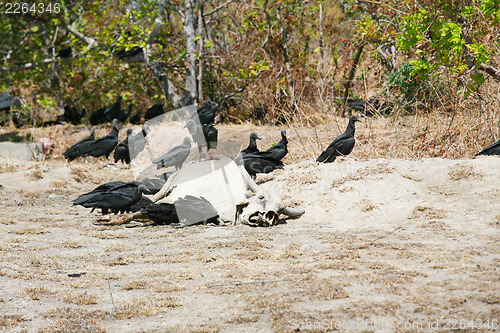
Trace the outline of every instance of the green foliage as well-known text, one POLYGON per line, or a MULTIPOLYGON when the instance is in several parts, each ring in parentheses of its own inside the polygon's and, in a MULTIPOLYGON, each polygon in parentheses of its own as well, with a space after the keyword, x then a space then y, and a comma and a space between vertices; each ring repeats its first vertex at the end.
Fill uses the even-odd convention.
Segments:
POLYGON ((405 63, 400 66, 395 72, 391 73, 387 76, 387 82, 393 87, 406 96, 410 96, 414 94, 427 80, 414 76, 415 66, 411 63, 405 63))
POLYGON ((405 63, 398 67, 396 71, 387 75, 386 82, 388 90, 387 93, 394 97, 395 96, 402 97, 396 99, 400 99, 405 103, 402 105, 408 112, 413 112, 417 110, 428 111, 439 105, 438 101, 439 97, 446 94, 445 84, 443 84, 443 79, 439 77, 427 77, 413 74, 415 71, 414 62, 410 61, 409 63, 405 63))
POLYGON ((437 2, 434 7, 428 6, 424 8, 418 8, 413 12, 403 18, 405 29, 398 39, 397 43, 401 49, 415 56, 409 63, 414 67, 410 75, 426 78, 430 75, 434 76, 440 75, 443 67, 449 70, 456 78, 468 73, 471 83, 467 83, 465 92, 466 96, 483 84, 485 80, 484 75, 469 70, 469 60, 472 55, 475 69, 481 69, 482 64, 488 65, 491 51, 486 45, 475 42, 471 42, 468 38, 474 34, 487 33, 474 16, 478 16, 482 12, 489 21, 487 23, 493 25, 497 23, 500 16, 499 6, 500 0, 483 0, 479 7, 471 6, 464 6, 459 14, 455 7, 437 2), (466 19, 478 26, 470 31, 469 24, 466 19))
POLYGON ((500 20, 500 1, 498 0, 483 0, 480 5, 480 9, 488 19, 492 19, 491 25, 496 25, 500 20))

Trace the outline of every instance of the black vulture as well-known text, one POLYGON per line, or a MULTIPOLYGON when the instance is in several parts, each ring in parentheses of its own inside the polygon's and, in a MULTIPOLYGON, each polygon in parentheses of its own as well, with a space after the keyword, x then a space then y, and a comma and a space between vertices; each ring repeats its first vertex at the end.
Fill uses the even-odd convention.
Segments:
POLYGON ((258 140, 262 139, 254 132, 251 132, 250 135, 250 139, 248 147, 242 151, 242 153, 247 154, 256 153, 254 152, 259 152, 259 150, 257 147, 256 141, 258 138, 258 140))
POLYGON ((116 164, 119 160, 123 163, 130 164, 131 158, 130 159, 129 148, 129 138, 134 130, 130 129, 127 129, 127 136, 123 141, 119 143, 115 150, 114 155, 114 160, 116 164))
POLYGON ((87 148, 90 143, 94 141, 95 138, 94 133, 95 132, 94 128, 90 128, 90 135, 79 141, 69 148, 63 153, 63 156, 69 161, 71 161, 81 156, 84 156, 86 160, 86 155, 87 148))
POLYGON ((131 211, 132 206, 140 201, 142 197, 142 193, 147 190, 143 185, 138 185, 134 182, 130 182, 112 187, 105 191, 96 191, 97 189, 89 193, 84 194, 84 198, 81 196, 74 201, 74 205, 78 204, 86 208, 92 208, 92 211, 97 208, 101 209, 103 215, 108 213, 109 209, 110 210, 116 213, 122 213, 131 211))
POLYGON ((207 100, 201 107, 197 109, 198 119, 199 117, 199 122, 203 125, 208 125, 213 123, 214 122, 217 103, 210 100, 207 100))
POLYGON ((253 179, 256 179, 256 174, 261 173, 270 173, 276 169, 283 169, 283 163, 279 160, 273 158, 269 156, 264 152, 257 152, 250 154, 241 154, 243 160, 243 164, 246 170, 253 179))
POLYGON ((145 121, 150 120, 156 117, 161 115, 165 112, 164 109, 163 104, 156 104, 149 108, 148 108, 145 114, 145 121))
POLYGON ((483 149, 482 151, 477 154, 476 155, 476 156, 481 155, 500 155, 500 140, 496 142, 483 149))
POLYGON ((183 198, 179 198, 173 204, 167 203, 160 203, 152 204, 141 210, 142 214, 146 215, 156 223, 166 225, 174 223, 182 223, 183 226, 188 226, 203 223, 217 223, 219 216, 216 210, 210 202, 204 198, 187 195, 183 198))
POLYGON ((91 114, 89 118, 89 122, 93 125, 98 125, 106 122, 105 115, 104 117, 104 112, 107 108, 105 107, 103 107, 99 109, 91 113, 91 114))
POLYGON ((375 96, 366 101, 364 100, 354 100, 349 98, 347 101, 347 105, 352 109, 358 111, 364 111, 366 115, 373 115, 377 112, 387 114, 389 114, 393 107, 391 102, 386 101, 382 100, 375 96))
POLYGON ((352 109, 358 111, 362 111, 366 109, 364 108, 370 105, 370 104, 371 103, 363 100, 356 100, 349 98, 347 101, 347 105, 352 109))
POLYGON ((282 160, 286 155, 288 152, 287 146, 288 142, 288 140, 286 136, 286 131, 282 129, 281 134, 281 140, 277 143, 265 151, 269 155, 266 155, 277 160, 282 160))
POLYGON ((209 154, 209 150, 212 149, 217 149, 218 143, 218 132, 216 128, 211 124, 209 125, 202 125, 202 129, 207 143, 207 155, 209 154))
POLYGON ((113 181, 100 185, 93 190, 84 194, 80 195, 77 199, 73 200, 73 205, 81 205, 88 200, 94 196, 98 194, 106 192, 116 187, 119 187, 125 184, 126 184, 126 182, 120 181, 113 181))
POLYGON ((193 141, 197 144, 199 152, 199 161, 201 161, 202 151, 203 147, 206 147, 206 159, 208 159, 210 149, 216 149, 218 140, 218 132, 216 128, 212 125, 208 125, 202 124, 201 126, 196 123, 193 119, 189 119, 184 127, 187 128, 192 137, 193 141))
POLYGON ((250 118, 257 120, 262 122, 266 116, 270 111, 268 105, 265 103, 263 103, 256 106, 255 106, 250 115, 250 118))
POLYGON ((177 216, 181 219, 180 221, 184 226, 188 226, 203 223, 217 223, 219 216, 217 211, 209 201, 203 197, 196 197, 191 195, 187 195, 183 198, 178 198, 174 203, 177 212, 177 216))
POLYGON ((166 203, 156 203, 148 206, 141 210, 141 214, 147 215, 151 219, 157 224, 167 225, 174 223, 178 223, 179 221, 176 210, 174 204, 166 203))
MULTIPOLYGON (((81 123, 82 118, 84 117, 86 113, 86 109, 83 108, 81 112, 79 113, 76 108, 70 105, 65 105, 64 108, 64 112, 61 120, 77 125, 81 123)), ((58 120, 60 120, 59 118, 58 116, 58 120)))
POLYGON ((18 111, 11 111, 10 114, 11 117, 13 122, 16 127, 16 128, 20 128, 24 126, 27 123, 22 119, 20 117, 21 113, 18 111))
MULTIPOLYGON (((153 204, 153 201, 150 199, 144 196, 142 196, 141 199, 131 206, 130 205, 129 211, 131 212, 135 212, 140 211, 148 206, 153 204)), ((143 185, 142 189, 142 193, 145 194, 149 194, 143 185)))
POLYGON ((122 97, 118 95, 117 101, 110 106, 105 109, 103 113, 103 114, 105 121, 110 122, 114 119, 118 119, 119 120, 122 113, 121 107, 122 97))
MULTIPOLYGON (((146 176, 143 176, 140 181, 136 181, 137 186, 138 185, 142 184, 143 185, 148 189, 144 194, 151 195, 153 195, 157 193, 163 186, 171 175, 172 175, 177 172, 172 170, 164 173, 156 177, 151 178, 146 176)), ((141 175, 137 176, 141 178, 141 175)))
POLYGON ((141 116, 139 112, 137 112, 129 118, 129 121, 131 124, 138 125, 142 122, 141 116))
POLYGON ((125 122, 129 116, 131 112, 133 105, 133 103, 130 103, 125 109, 121 110, 121 111, 116 118, 120 121, 120 122, 125 123, 125 122))
POLYGON ((149 128, 148 124, 144 124, 141 131, 134 135, 130 137, 128 143, 129 141, 128 147, 129 145, 129 152, 131 160, 134 160, 141 151, 143 151, 146 145, 146 137, 149 132, 149 128))
POLYGON ((118 58, 118 59, 130 62, 140 62, 144 61, 144 52, 142 48, 138 46, 133 46, 130 50, 126 50, 125 48, 115 51, 114 53, 118 58))
POLYGON ((316 161, 319 162, 331 163, 335 160, 337 156, 344 156, 348 155, 352 152, 355 142, 354 134, 355 132, 355 122, 360 122, 360 119, 354 115, 350 115, 349 122, 345 132, 336 138, 334 140, 320 156, 318 157, 316 161))
POLYGON ((185 137, 182 144, 174 147, 170 150, 156 159, 154 159, 152 163, 157 165, 157 169, 164 167, 175 166, 176 170, 181 169, 182 165, 189 155, 190 151, 190 145, 192 141, 189 137, 185 137))
POLYGON ((83 153, 91 156, 95 157, 106 156, 106 166, 108 166, 109 162, 108 158, 112 151, 114 150, 118 143, 118 132, 119 134, 118 120, 114 118, 113 123, 113 128, 111 132, 105 136, 94 141, 88 144, 85 149, 83 153))
POLYGON ((151 178, 145 177, 147 178, 144 178, 139 182, 136 183, 144 185, 147 189, 148 190, 143 193, 149 195, 153 195, 157 193, 163 186, 166 182, 166 179, 162 177, 163 178, 151 178))
POLYGON ((65 48, 60 49, 55 56, 58 57, 62 59, 67 59, 71 57, 72 55, 72 48, 73 47, 69 46, 65 48))

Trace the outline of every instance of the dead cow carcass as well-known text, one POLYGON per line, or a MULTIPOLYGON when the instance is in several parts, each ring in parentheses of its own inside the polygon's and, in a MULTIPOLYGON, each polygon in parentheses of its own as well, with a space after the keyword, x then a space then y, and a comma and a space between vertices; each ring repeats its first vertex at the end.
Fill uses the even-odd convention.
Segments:
MULTIPOLYGON (((167 182, 159 192, 154 196, 153 201, 157 203, 169 203, 174 204, 177 199, 183 198, 188 195, 205 198, 213 205, 222 221, 226 223, 240 223, 255 226, 270 226, 276 224, 281 213, 292 217, 298 217, 305 212, 301 209, 286 207, 280 199, 260 189, 242 166, 238 166, 234 161, 228 158, 198 162, 186 165, 180 170, 169 178, 167 182)), ((179 220, 183 219, 182 212, 178 210, 179 220)), ((206 216, 203 218, 208 220, 211 216, 206 216)))

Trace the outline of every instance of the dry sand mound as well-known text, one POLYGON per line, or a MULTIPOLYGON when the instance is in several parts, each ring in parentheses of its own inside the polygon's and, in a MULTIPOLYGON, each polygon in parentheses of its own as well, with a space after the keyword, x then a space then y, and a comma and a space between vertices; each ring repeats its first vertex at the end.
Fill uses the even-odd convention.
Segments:
POLYGON ((0 219, 0 285, 0 325, 10 332, 166 332, 213 332, 329 331, 339 327, 345 331, 449 330, 455 327, 472 331, 495 327, 500 317, 499 241, 500 215, 500 158, 486 157, 472 160, 424 159, 420 160, 378 159, 360 161, 350 158, 323 165, 307 162, 287 165, 285 170, 257 179, 263 187, 279 195, 285 202, 298 205, 307 211, 301 218, 287 221, 272 228, 251 228, 247 226, 202 226, 180 229, 164 226, 133 228, 93 225, 98 216, 81 207, 71 207, 71 199, 105 181, 133 179, 132 171, 101 169, 101 163, 88 165, 77 163, 67 166, 61 161, 18 163, 8 160, 0 160, 0 202, 3 210, 0 219))

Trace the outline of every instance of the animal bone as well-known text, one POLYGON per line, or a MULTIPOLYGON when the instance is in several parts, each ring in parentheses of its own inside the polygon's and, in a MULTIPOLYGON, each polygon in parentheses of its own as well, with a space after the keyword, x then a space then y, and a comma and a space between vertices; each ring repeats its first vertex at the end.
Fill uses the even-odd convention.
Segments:
POLYGON ((160 203, 173 203, 179 198, 189 195, 206 198, 215 208, 223 222, 240 223, 255 226, 271 226, 276 224, 281 213, 292 217, 297 217, 303 214, 305 210, 287 207, 280 199, 273 195, 262 190, 251 178, 243 166, 238 167, 234 161, 228 158, 192 163, 186 165, 169 179, 160 191, 154 196, 153 201, 160 203), (247 190, 251 191, 255 195, 247 196, 247 190))

